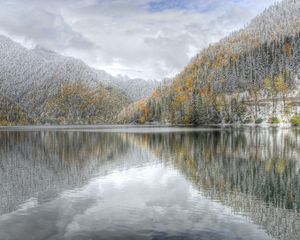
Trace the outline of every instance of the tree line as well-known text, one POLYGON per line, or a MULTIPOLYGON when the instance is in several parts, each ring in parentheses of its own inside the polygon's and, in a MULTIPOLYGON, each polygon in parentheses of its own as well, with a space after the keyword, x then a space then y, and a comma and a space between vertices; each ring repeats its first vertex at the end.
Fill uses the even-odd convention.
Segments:
MULTIPOLYGON (((121 117, 124 121, 141 123, 148 122, 168 122, 176 124, 193 124, 197 125, 210 123, 233 122, 246 122, 257 121, 257 111, 250 113, 245 103, 249 98, 256 105, 255 109, 258 109, 259 101, 263 97, 268 98, 273 101, 273 112, 276 113, 276 98, 282 98, 285 105, 287 105, 285 101, 287 95, 296 85, 296 81, 299 77, 300 55, 300 31, 297 34, 289 36, 283 36, 276 40, 262 43, 256 43, 242 49, 226 44, 219 43, 206 49, 196 56, 191 62, 174 80, 170 86, 162 86, 156 89, 150 98, 137 106, 131 111, 123 112, 121 117)), ((285 110, 288 115, 288 106, 285 106, 285 110)))

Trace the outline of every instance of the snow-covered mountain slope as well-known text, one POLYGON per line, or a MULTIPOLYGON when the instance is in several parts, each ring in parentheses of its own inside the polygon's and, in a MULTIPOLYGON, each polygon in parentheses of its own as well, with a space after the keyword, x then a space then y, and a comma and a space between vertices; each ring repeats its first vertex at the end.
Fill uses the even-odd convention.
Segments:
POLYGON ((70 83, 81 82, 90 86, 99 84, 96 72, 88 67, 81 61, 71 58, 64 57, 49 51, 47 52, 40 48, 32 50, 28 50, 19 44, 4 36, 0 36, 0 89, 2 94, 21 104, 25 107, 29 109, 42 102, 46 98, 54 93, 61 84, 66 82, 70 83))
MULTIPOLYGON (((154 89, 159 85, 159 81, 153 80, 147 80, 136 78, 130 78, 127 76, 119 75, 115 77, 109 74, 103 70, 98 70, 90 68, 94 74, 96 81, 100 82, 106 86, 111 86, 116 87, 123 91, 134 101, 142 99, 150 96, 154 89)), ((58 62, 63 60, 67 58, 60 55, 52 51, 45 49, 41 47, 37 46, 33 51, 40 56, 41 56, 46 60, 54 61, 58 62)), ((73 62, 80 62, 82 61, 72 58, 68 58, 69 60, 73 60, 73 62)))
POLYGON ((159 82, 155 80, 146 80, 137 78, 133 79, 128 78, 130 77, 124 76, 119 76, 113 80, 116 85, 127 93, 129 97, 135 101, 137 101, 147 97, 150 97, 155 88, 159 86, 159 82))
POLYGON ((51 117, 51 121, 55 123, 58 118, 60 122, 69 123, 67 122, 77 123, 89 121, 92 117, 98 123, 112 120, 114 115, 130 102, 129 97, 124 92, 111 82, 106 81, 101 79, 101 73, 77 59, 62 56, 54 52, 38 47, 32 50, 29 50, 19 44, 4 36, 0 36, 0 96, 13 104, 14 112, 0 121, 9 122, 14 114, 18 115, 21 109, 27 113, 30 119, 39 119, 43 115, 43 121, 47 122, 47 117, 51 117), (61 103, 54 100, 65 96, 61 103), (83 103, 88 100, 91 101, 87 104, 83 103), (69 106, 74 106, 71 111, 69 106), (109 107, 109 103, 115 104, 109 107))
MULTIPOLYGON (((67 59, 71 62, 70 65, 74 64, 75 69, 81 66, 79 65, 85 65, 80 67, 86 69, 84 71, 80 71, 84 73, 83 78, 91 79, 100 82, 104 85, 108 87, 117 87, 133 100, 136 101, 150 96, 153 90, 158 86, 159 82, 155 80, 151 80, 137 79, 136 78, 132 79, 127 76, 118 75, 117 77, 112 76, 103 70, 97 70, 89 67, 79 60, 73 58, 67 57, 62 56, 52 51, 39 46, 38 46, 32 51, 36 54, 42 57, 47 61, 58 62, 62 62, 67 59)), ((71 80, 75 78, 75 76, 70 76, 71 80)), ((77 74, 77 72, 72 69, 73 73, 77 74)))
POLYGON ((39 46, 34 49, 29 50, 8 38, 0 35, 0 85, 1 93, 23 104, 27 107, 34 105, 34 101, 38 104, 45 98, 53 93, 57 87, 63 82, 73 83, 80 82, 92 86, 101 84, 105 87, 109 87, 118 88, 134 100, 146 97, 148 97, 156 86, 157 82, 151 81, 147 81, 140 79, 133 79, 125 78, 119 79, 110 75, 104 71, 93 69, 80 60, 73 58, 63 56, 39 46), (39 92, 38 96, 32 99, 32 91, 39 92))
POLYGON ((268 8, 263 12, 256 17, 244 28, 231 34, 220 42, 221 45, 225 45, 233 50, 237 50, 241 51, 251 47, 260 43, 264 43, 269 42, 280 39, 284 36, 288 36, 297 34, 300 30, 300 0, 284 0, 277 3, 268 8))

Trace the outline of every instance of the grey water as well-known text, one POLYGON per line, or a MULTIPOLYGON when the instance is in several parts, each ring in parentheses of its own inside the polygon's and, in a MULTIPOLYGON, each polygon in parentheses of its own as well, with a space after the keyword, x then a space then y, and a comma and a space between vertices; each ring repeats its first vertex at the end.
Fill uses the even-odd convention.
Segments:
POLYGON ((199 239, 207 240, 218 239, 222 240, 265 239, 300 239, 300 129, 250 128, 198 129, 172 128, 71 128, 17 128, 1 129, 0 134, 0 240, 46 240, 73 239, 77 240, 116 239, 199 239))

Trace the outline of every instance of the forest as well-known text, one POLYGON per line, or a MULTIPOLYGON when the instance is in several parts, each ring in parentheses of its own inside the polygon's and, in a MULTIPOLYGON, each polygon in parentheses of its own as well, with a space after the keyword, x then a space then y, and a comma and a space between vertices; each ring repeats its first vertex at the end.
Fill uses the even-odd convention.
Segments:
POLYGON ((300 51, 300 31, 296 35, 284 36, 276 40, 241 49, 232 48, 227 44, 218 44, 210 47, 194 58, 190 64, 178 75, 170 86, 162 86, 152 93, 152 97, 123 111, 120 116, 121 121, 142 123, 149 122, 159 122, 198 125, 212 123, 232 123, 237 122, 244 123, 259 122, 265 120, 276 123, 280 117, 293 115, 298 106, 294 107, 291 98, 297 98, 293 91, 297 86, 299 81, 300 51), (265 113, 259 101, 268 99, 270 103, 271 113, 265 113), (283 105, 280 110, 279 105, 283 105))

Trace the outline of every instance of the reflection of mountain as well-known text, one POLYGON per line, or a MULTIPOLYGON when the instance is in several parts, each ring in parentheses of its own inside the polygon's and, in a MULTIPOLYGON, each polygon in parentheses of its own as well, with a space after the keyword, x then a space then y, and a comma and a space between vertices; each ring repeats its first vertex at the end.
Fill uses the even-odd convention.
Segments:
MULTIPOLYGON (((204 200, 212 199, 230 207, 235 213, 247 216, 250 220, 262 227, 267 233, 279 239, 297 239, 300 234, 299 214, 300 210, 300 164, 299 160, 300 138, 299 129, 278 130, 277 129, 236 129, 192 131, 163 132, 151 133, 139 130, 120 133, 44 131, 38 132, 0 132, 0 215, 14 210, 21 205, 26 208, 27 204, 35 204, 35 198, 40 203, 53 199, 63 191, 65 195, 72 194, 68 190, 84 186, 88 186, 87 182, 96 175, 105 175, 115 169, 126 170, 159 159, 177 169, 200 191, 204 200), (30 197, 34 200, 26 202, 30 197)), ((84 205, 87 200, 95 199, 93 191, 87 199, 78 199, 77 206, 84 205)), ((183 193, 177 182, 167 189, 183 193)), ((145 178, 150 181, 149 186, 156 185, 156 180, 145 178)), ((126 179, 128 171, 124 173, 121 179, 126 179)), ((110 192, 106 199, 111 202, 110 192)), ((117 173, 116 182, 121 183, 117 173)), ((138 180, 132 186, 135 190, 138 180)), ((137 191, 139 196, 141 190, 140 187, 137 191)), ((131 174, 135 173, 139 170, 135 169, 131 174)), ((132 179, 139 176, 131 175, 132 179)), ((41 214, 36 210, 37 215, 41 214)), ((114 199, 118 202, 119 198, 114 199)))
POLYGON ((133 153, 132 148, 119 134, 71 132, 0 132, 0 215, 15 210, 18 205, 30 198, 35 197, 42 201, 52 198, 64 190, 69 189, 83 185, 91 178, 97 174, 105 173, 112 170, 136 164, 126 158, 127 154, 142 154, 138 152, 133 153))
POLYGON ((183 173, 204 194, 208 197, 220 201, 229 206, 236 212, 249 216, 251 220, 265 228, 271 235, 280 239, 297 239, 300 234, 299 214, 300 206, 300 174, 299 170, 300 164, 300 130, 263 130, 259 129, 239 130, 228 130, 222 131, 206 131, 194 133, 175 133, 165 134, 135 135, 133 140, 149 148, 159 157, 169 162, 183 173))

